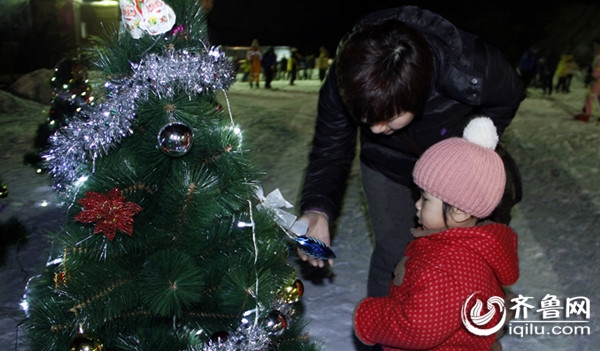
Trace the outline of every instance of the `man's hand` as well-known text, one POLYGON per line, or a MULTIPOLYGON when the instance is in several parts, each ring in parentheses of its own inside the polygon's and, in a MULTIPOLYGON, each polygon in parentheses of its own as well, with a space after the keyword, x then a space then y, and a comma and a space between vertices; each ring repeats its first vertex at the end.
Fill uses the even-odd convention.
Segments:
MULTIPOLYGON (((298 218, 298 221, 304 221, 308 223, 308 231, 306 236, 315 238, 321 241, 330 247, 331 245, 328 217, 324 213, 316 211, 308 211, 298 218)), ((317 267, 324 267, 324 261, 307 255, 300 249, 297 249, 298 255, 300 259, 307 262, 311 265, 317 267)), ((333 265, 334 259, 327 260, 330 265, 333 265)))

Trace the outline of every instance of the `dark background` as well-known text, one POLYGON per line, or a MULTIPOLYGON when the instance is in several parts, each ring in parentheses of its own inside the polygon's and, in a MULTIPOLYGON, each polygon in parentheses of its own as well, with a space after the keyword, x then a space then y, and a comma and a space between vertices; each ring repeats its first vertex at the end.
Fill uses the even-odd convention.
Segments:
POLYGON ((438 13, 461 28, 481 36, 504 51, 508 59, 515 64, 526 49, 533 45, 538 45, 541 51, 551 51, 555 54, 571 53, 584 64, 591 61, 591 45, 593 38, 600 38, 600 6, 598 1, 574 0, 519 1, 511 0, 505 1, 473 0, 417 1, 367 0, 363 1, 343 0, 215 0, 213 9, 209 15, 209 21, 220 44, 249 46, 253 38, 257 38, 262 46, 279 45, 297 46, 301 54, 318 54, 319 47, 323 44, 330 52, 334 53, 339 40, 361 16, 376 10, 405 5, 416 5, 438 13))
MULTIPOLYGON (((404 5, 416 5, 438 13, 459 27, 482 37, 502 50, 511 63, 516 66, 522 54, 533 45, 537 45, 541 55, 551 55, 555 57, 568 53, 573 55, 581 69, 590 64, 592 57, 592 41, 600 36, 600 0, 536 0, 532 1, 448 0, 439 1, 355 0, 214 0, 214 5, 207 18, 211 34, 212 43, 230 46, 249 46, 253 39, 257 38, 262 46, 288 46, 297 47, 301 55, 318 55, 320 46, 325 46, 333 56, 340 39, 350 30, 358 19, 372 11, 404 5)), ((39 68, 53 68, 59 60, 67 55, 72 48, 61 33, 61 29, 65 24, 60 15, 59 3, 67 0, 28 0, 30 21, 23 21, 23 13, 12 17, 4 13, 0 14, 0 40, 3 51, 0 56, 0 77, 5 77, 7 72, 12 78, 39 68), (19 22, 28 22, 30 26, 18 26, 19 22)))

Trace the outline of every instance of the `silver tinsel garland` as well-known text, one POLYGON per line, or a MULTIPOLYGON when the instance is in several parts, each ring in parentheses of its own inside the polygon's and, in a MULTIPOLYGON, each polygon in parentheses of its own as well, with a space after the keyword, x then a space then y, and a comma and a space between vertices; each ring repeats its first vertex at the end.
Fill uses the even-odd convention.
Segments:
POLYGON ((191 95, 226 90, 236 80, 233 65, 219 48, 213 47, 201 52, 193 52, 185 50, 166 49, 161 55, 153 53, 145 55, 138 64, 132 63, 132 76, 118 80, 108 81, 105 85, 107 92, 106 100, 94 107, 90 106, 83 109, 73 121, 50 137, 50 147, 43 156, 50 173, 54 176, 55 187, 60 190, 66 189, 73 182, 87 175, 80 165, 84 163, 93 162, 96 158, 105 155, 125 137, 132 134, 131 125, 135 117, 139 102, 148 100, 151 92, 160 97, 173 97, 175 91, 186 91, 191 95))
MULTIPOLYGON (((273 341, 272 337, 270 336, 268 332, 259 326, 254 325, 240 326, 234 333, 229 334, 225 340, 207 343, 200 351, 237 351, 241 350, 248 351, 258 351, 267 350, 273 341)), ((198 351, 192 349, 188 351, 198 351)))
MULTIPOLYGON (((235 331, 228 332, 225 339, 211 341, 203 345, 201 350, 191 348, 187 351, 263 351, 269 349, 272 345, 277 343, 277 336, 280 336, 287 329, 287 325, 281 330, 271 324, 268 311, 264 311, 259 312, 264 315, 253 322, 251 317, 242 321, 235 331)), ((293 305, 280 301, 274 303, 270 311, 275 311, 285 317, 286 321, 290 321, 294 312, 293 305)), ((248 316, 259 311, 250 310, 248 316)))

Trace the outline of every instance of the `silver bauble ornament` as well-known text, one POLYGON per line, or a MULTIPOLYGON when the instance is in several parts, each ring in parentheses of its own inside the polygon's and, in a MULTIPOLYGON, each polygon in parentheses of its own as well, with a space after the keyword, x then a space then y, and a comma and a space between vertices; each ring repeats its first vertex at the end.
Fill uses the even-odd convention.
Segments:
POLYGON ((179 157, 184 155, 191 149, 193 141, 193 133, 190 127, 180 122, 172 122, 163 127, 158 134, 158 148, 171 157, 179 157))
POLYGON ((280 311, 274 310, 269 313, 265 318, 263 324, 264 329, 272 336, 278 336, 282 335, 287 328, 287 320, 285 316, 280 311))

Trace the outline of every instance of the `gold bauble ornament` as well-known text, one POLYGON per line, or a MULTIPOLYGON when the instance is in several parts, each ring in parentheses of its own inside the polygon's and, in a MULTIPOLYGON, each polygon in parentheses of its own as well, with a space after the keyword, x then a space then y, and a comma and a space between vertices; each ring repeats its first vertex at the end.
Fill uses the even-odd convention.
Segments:
POLYGON ((284 287, 280 292, 280 296, 283 302, 290 304, 298 302, 303 295, 304 291, 304 287, 303 283, 300 279, 296 279, 293 283, 289 285, 284 287))

